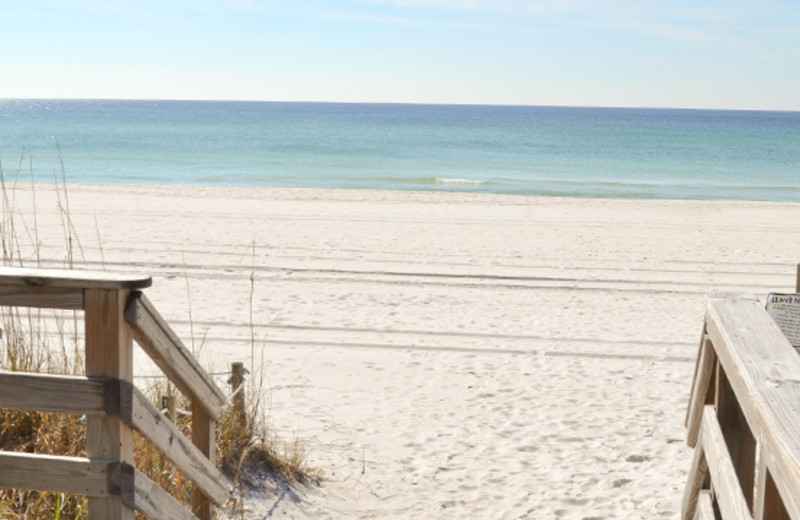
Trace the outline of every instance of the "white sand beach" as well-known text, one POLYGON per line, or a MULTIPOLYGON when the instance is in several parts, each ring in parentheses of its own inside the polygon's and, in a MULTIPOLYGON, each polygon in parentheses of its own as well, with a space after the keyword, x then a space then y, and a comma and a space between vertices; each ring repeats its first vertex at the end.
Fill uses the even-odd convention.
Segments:
MULTIPOLYGON (((793 291, 800 252, 800 204, 776 203, 545 198, 445 193, 162 187, 69 186, 69 213, 80 238, 80 265, 114 271, 151 273, 155 283, 146 293, 186 342, 200 348, 201 363, 221 372, 234 360, 266 367, 264 398, 278 436, 305 445, 311 464, 324 472, 322 485, 255 493, 246 500, 247 518, 648 519, 677 517, 692 452, 685 446, 684 417, 707 295, 721 292, 750 293, 763 298, 769 291, 793 291)), ((52 186, 35 185, 37 228, 47 266, 64 266, 64 240, 52 186)), ((31 216, 33 189, 29 184, 12 191, 12 204, 31 216)), ((138 371, 152 370, 140 354, 138 371)))

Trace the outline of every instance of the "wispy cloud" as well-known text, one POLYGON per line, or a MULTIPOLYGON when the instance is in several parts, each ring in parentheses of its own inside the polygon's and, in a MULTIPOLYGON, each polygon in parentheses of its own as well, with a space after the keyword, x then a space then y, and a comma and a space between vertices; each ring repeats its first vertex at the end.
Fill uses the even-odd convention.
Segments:
POLYGON ((471 21, 470 26, 517 28, 538 26, 544 24, 581 27, 587 26, 657 38, 698 43, 724 42, 762 36, 776 28, 790 31, 800 26, 800 5, 790 0, 754 3, 747 1, 716 1, 700 4, 686 0, 678 0, 670 3, 641 0, 609 0, 601 3, 593 0, 356 0, 344 4, 357 11, 391 7, 396 16, 384 17, 383 21, 392 22, 400 12, 412 12, 417 23, 443 23, 442 14, 450 12, 453 20, 481 14, 479 25, 471 21))
POLYGON ((647 0, 499 0, 292 0, 138 0, 29 0, 23 5, 34 6, 29 11, 47 12, 62 16, 79 16, 91 13, 142 19, 190 18, 199 14, 248 12, 254 15, 317 19, 346 20, 355 22, 403 27, 434 26, 495 31, 535 31, 544 28, 573 27, 587 27, 640 37, 704 44, 744 45, 777 36, 796 43, 800 38, 800 4, 793 0, 771 0, 755 3, 748 0, 711 0, 701 3, 691 0, 675 0, 671 2, 647 0))

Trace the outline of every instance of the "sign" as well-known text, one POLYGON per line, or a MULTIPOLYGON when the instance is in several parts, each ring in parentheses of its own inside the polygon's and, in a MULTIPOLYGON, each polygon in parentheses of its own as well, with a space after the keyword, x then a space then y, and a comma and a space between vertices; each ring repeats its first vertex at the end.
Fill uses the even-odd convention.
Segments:
POLYGON ((790 294, 770 293, 767 298, 766 310, 776 323, 792 345, 796 348, 800 348, 800 294, 790 294))

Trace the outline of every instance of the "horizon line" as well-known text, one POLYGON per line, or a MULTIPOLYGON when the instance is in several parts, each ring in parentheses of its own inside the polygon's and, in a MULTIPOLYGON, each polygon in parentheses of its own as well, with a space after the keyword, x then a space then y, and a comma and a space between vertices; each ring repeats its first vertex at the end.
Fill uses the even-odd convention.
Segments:
POLYGON ((391 105, 426 106, 483 107, 556 108, 642 110, 663 110, 708 111, 800 113, 800 109, 735 108, 666 106, 606 105, 576 104, 539 104, 471 102, 447 103, 416 101, 358 101, 324 100, 278 100, 256 99, 210 98, 174 98, 166 97, 162 98, 112 97, 73 97, 67 96, 45 97, 34 96, 30 97, 0 97, 0 102, 13 101, 100 101, 169 102, 248 103, 321 104, 358 105, 391 105))

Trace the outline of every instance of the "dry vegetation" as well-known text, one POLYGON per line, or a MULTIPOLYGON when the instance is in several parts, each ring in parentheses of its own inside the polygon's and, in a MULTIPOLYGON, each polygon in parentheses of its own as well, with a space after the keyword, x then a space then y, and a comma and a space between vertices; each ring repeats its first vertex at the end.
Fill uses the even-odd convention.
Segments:
MULTIPOLYGON (((248 382, 247 400, 242 404, 226 406, 217 429, 217 463, 234 483, 234 491, 227 506, 230 514, 241 514, 243 490, 248 486, 259 486, 267 479, 280 479, 286 482, 319 482, 320 474, 306 465, 304 452, 296 442, 287 445, 278 441, 269 427, 261 405, 263 375, 257 375, 248 382)), ((84 374, 80 328, 82 320, 75 312, 12 308, 0 308, 2 336, 0 343, 0 370, 75 375, 84 374)), ((85 418, 66 414, 34 412, 0 409, 0 450, 86 457, 85 418)), ((2 266, 38 267, 42 265, 41 249, 36 220, 36 186, 31 184, 33 211, 30 222, 16 208, 14 184, 6 180, 0 168, 0 185, 2 209, 0 216, 0 240, 2 247, 2 266)), ((0 518, 17 519, 42 518, 85 518, 87 505, 84 497, 45 492, 18 490, 0 490, 0 518)), ((135 462, 139 469, 185 504, 191 502, 192 484, 172 466, 167 459, 137 435, 135 441, 135 462)), ((61 182, 56 178, 58 208, 64 237, 63 268, 74 268, 77 254, 83 260, 83 251, 70 215, 68 193, 62 176, 61 182)), ((143 389, 159 406, 162 394, 173 394, 173 389, 166 379, 149 380, 151 387, 143 389)), ((178 413, 175 421, 187 437, 191 438, 191 417, 178 413)), ((178 394, 176 406, 177 410, 190 408, 187 400, 178 394)))

